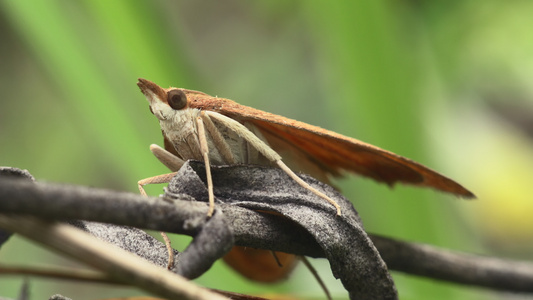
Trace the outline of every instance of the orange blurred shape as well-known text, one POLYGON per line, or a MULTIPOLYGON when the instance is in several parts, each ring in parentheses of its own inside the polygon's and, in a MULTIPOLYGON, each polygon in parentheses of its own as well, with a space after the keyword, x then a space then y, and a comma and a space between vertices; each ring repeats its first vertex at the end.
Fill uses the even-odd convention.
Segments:
POLYGON ((236 246, 224 257, 224 261, 233 268, 248 279, 265 283, 274 283, 282 280, 288 277, 288 276, 297 264, 298 260, 295 255, 281 252, 273 252, 269 250, 265 250, 236 246))

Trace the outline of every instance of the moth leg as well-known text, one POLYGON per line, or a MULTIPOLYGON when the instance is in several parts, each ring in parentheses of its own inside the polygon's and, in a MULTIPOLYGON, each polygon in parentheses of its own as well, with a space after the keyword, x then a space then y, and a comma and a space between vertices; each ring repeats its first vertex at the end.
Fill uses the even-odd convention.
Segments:
POLYGON ((173 172, 173 173, 164 174, 144 179, 138 181, 138 187, 140 192, 142 196, 147 196, 147 195, 144 189, 144 186, 150 184, 154 184, 169 183, 171 179, 175 176, 177 172, 173 172))
POLYGON ((162 163, 172 171, 177 171, 182 167, 185 162, 185 161, 163 148, 155 144, 151 144, 153 145, 150 145, 150 150, 155 157, 162 163))
MULTIPOLYGON (((175 173, 164 174, 148 178, 138 181, 138 187, 140 191, 141 195, 148 197, 143 187, 148 184, 153 184, 168 183, 175 176, 177 172, 173 172, 175 173)), ((171 269, 174 265, 175 258, 173 249, 171 245, 170 240, 165 232, 161 231, 160 233, 162 236, 165 243, 166 249, 167 247, 168 256, 167 269, 171 269)))
POLYGON ((201 111, 200 116, 205 126, 211 137, 216 148, 226 163, 231 165, 236 164, 236 160, 228 144, 222 135, 208 115, 201 111))
POLYGON ((319 284, 326 295, 327 300, 332 300, 331 295, 326 285, 319 275, 315 268, 312 266, 308 259, 304 256, 299 256, 299 257, 307 268, 311 273, 315 279, 319 284))
POLYGON ((164 240, 168 255, 167 268, 169 270, 170 270, 174 267, 175 259, 174 250, 172 247, 171 242, 168 236, 165 232, 161 231, 160 232, 160 233, 163 239, 164 240))
POLYGON ((287 166, 282 161, 281 156, 255 135, 243 125, 236 121, 228 117, 218 113, 210 111, 204 112, 211 117, 219 121, 226 126, 237 133, 255 148, 269 160, 275 163, 286 173, 301 186, 309 190, 318 196, 326 200, 336 208, 337 215, 341 216, 341 209, 337 202, 332 199, 328 196, 314 188, 300 178, 287 166))
MULTIPOLYGON (((206 175, 208 187, 209 207, 207 215, 208 217, 212 216, 214 209, 214 199, 213 186, 210 167, 209 155, 208 142, 207 144, 206 134, 203 121, 201 116, 196 118, 198 133, 200 148, 201 153, 203 157, 205 165, 206 175)), ((200 115, 203 113, 201 111, 200 115)))

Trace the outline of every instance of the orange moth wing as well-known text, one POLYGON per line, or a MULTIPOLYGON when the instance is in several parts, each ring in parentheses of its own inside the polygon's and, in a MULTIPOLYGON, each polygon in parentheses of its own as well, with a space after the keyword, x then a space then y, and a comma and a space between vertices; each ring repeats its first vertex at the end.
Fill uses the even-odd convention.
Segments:
MULTIPOLYGON (((387 184, 392 185, 397 182, 419 186, 428 187, 467 198, 475 197, 473 193, 454 181, 416 162, 391 152, 361 141, 315 126, 242 105, 228 99, 212 97, 200 92, 185 90, 189 101, 189 107, 213 111, 225 115, 242 123, 251 123, 261 131, 268 139, 279 138, 284 140, 286 146, 303 154, 320 169, 325 173, 334 176, 340 176, 342 170, 353 172, 387 184)), ((274 151, 278 151, 273 145, 274 151)))

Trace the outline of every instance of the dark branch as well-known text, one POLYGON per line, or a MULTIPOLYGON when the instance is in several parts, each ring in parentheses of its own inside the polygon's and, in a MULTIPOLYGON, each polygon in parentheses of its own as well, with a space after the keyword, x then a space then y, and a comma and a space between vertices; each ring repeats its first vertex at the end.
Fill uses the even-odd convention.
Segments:
POLYGON ((390 269, 425 277, 469 285, 483 286, 491 289, 533 293, 533 264, 529 262, 507 260, 498 258, 481 256, 450 251, 423 244, 409 243, 371 235, 372 240, 390 269))
MULTIPOLYGON (((84 220, 117 224, 195 236, 206 223, 207 204, 193 201, 190 197, 182 195, 171 201, 166 201, 161 198, 146 198, 135 194, 83 187, 52 184, 36 183, 21 180, 4 179, 0 181, 0 212, 29 215, 51 220, 84 220)), ((427 277, 465 284, 475 285, 516 292, 533 292, 533 265, 528 262, 521 262, 477 256, 449 251, 430 246, 396 241, 382 237, 370 236, 390 269, 427 277)), ((303 229, 296 227, 289 220, 274 215, 264 214, 234 205, 221 203, 216 205, 222 210, 229 223, 237 245, 280 251, 315 257, 324 257, 324 252, 310 234, 303 229)))

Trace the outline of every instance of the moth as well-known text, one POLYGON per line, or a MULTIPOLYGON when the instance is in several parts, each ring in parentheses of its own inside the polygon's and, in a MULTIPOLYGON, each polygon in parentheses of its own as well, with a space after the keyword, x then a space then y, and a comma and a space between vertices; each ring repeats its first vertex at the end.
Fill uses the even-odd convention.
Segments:
MULTIPOLYGON (((187 159, 205 161, 209 198, 209 216, 213 213, 214 205, 213 185, 210 173, 210 165, 254 164, 259 165, 274 165, 284 170, 288 177, 333 205, 337 215, 341 215, 341 209, 334 200, 302 181, 294 171, 306 173, 328 184, 330 177, 338 177, 345 171, 356 173, 393 186, 396 182, 430 188, 467 198, 473 198, 474 194, 456 182, 412 160, 364 142, 318 127, 242 105, 231 100, 208 95, 202 92, 172 87, 165 89, 146 79, 139 79, 137 84, 149 103, 150 111, 158 118, 164 140, 164 148, 154 145, 149 146, 152 153, 166 166, 172 171, 176 172, 187 159)), ((146 196, 143 186, 147 184, 168 182, 176 173, 171 173, 145 179, 138 182, 139 190, 146 196)))
MULTIPOLYGON (((157 158, 172 171, 176 172, 187 159, 205 161, 209 195, 209 207, 208 216, 212 214, 214 206, 213 186, 210 175, 210 165, 254 164, 259 165, 276 165, 285 171, 290 178, 332 204, 339 216, 341 212, 337 203, 326 195, 307 184, 296 175, 293 170, 306 173, 327 183, 330 176, 337 177, 341 175, 341 171, 350 171, 387 184, 391 186, 397 182, 431 188, 466 198, 473 198, 474 194, 456 182, 414 161, 380 148, 346 136, 311 125, 242 105, 228 99, 210 96, 202 92, 172 87, 165 89, 146 79, 139 79, 137 84, 149 102, 150 110, 159 121, 164 139, 164 149, 156 145, 151 145, 150 149, 157 158)), ((147 184, 168 182, 175 173, 170 173, 142 180, 138 182, 141 193, 145 194, 143 186, 147 184)))

